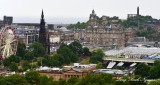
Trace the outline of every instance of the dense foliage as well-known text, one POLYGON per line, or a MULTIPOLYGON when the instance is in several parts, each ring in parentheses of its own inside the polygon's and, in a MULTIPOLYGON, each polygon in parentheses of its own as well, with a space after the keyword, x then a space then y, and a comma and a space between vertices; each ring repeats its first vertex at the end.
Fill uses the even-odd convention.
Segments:
POLYGON ((141 75, 143 77, 148 77, 149 75, 149 71, 150 67, 144 63, 139 64, 136 68, 135 73, 137 75, 141 75))
POLYGON ((0 77, 0 85, 46 85, 44 84, 49 85, 54 85, 54 83, 53 78, 49 78, 46 76, 41 75, 37 72, 35 71, 31 71, 25 74, 27 75, 24 76, 16 74, 10 76, 6 76, 0 77))
POLYGON ((151 41, 159 41, 160 39, 159 40, 160 34, 160 33, 153 28, 152 27, 142 28, 144 27, 140 28, 141 29, 137 30, 136 35, 139 37, 145 37, 151 41))
MULTIPOLYGON (((69 64, 71 63, 78 62, 79 58, 82 57, 88 56, 92 54, 91 53, 87 47, 82 47, 82 46, 79 41, 75 41, 70 44, 68 45, 65 44, 62 44, 57 51, 57 53, 51 56, 47 55, 44 56, 42 62, 44 66, 54 66, 61 67, 63 65, 69 64)), ((39 65, 41 62, 42 61, 39 61, 39 65)))
POLYGON ((137 28, 136 32, 136 36, 139 37, 147 37, 145 38, 149 39, 149 41, 158 41, 160 40, 159 38, 160 32, 156 30, 159 30, 157 29, 159 26, 160 21, 151 17, 152 16, 134 16, 136 17, 129 18, 126 20, 121 22, 121 26, 125 28, 129 28, 129 27, 133 28, 137 28))
POLYGON ((145 23, 146 23, 153 20, 154 19, 150 16, 134 16, 136 17, 129 18, 126 20, 121 22, 121 25, 126 28, 131 27, 143 27, 145 23))
POLYGON ((87 47, 83 47, 80 43, 79 41, 75 41, 68 45, 64 44, 61 44, 58 50, 52 55, 45 54, 44 48, 42 44, 37 42, 35 42, 32 44, 26 49, 26 48, 25 44, 19 43, 18 46, 17 54, 16 55, 12 55, 9 57, 5 59, 3 63, 6 68, 7 66, 7 70, 12 71, 18 71, 20 72, 25 71, 29 69, 35 68, 35 67, 39 66, 60 67, 64 65, 68 65, 68 64, 76 62, 80 62, 82 60, 86 58, 89 58, 89 63, 93 63, 97 64, 98 68, 103 68, 102 63, 102 59, 104 55, 103 51, 99 49, 92 52, 90 52, 90 51, 87 47))
POLYGON ((139 75, 143 77, 151 79, 155 79, 160 78, 160 70, 159 65, 160 67, 160 61, 157 60, 155 61, 153 66, 149 66, 145 64, 143 64, 143 63, 138 65, 135 70, 135 74, 138 75, 139 75))
POLYGON ((30 53, 31 52, 33 52, 34 57, 39 57, 44 55, 45 53, 45 49, 41 43, 35 42, 33 43, 29 46, 30 53))
MULTIPOLYGON (((40 75, 38 72, 34 71, 29 71, 31 72, 26 73, 24 76, 16 74, 9 76, 0 76, 0 85, 145 85, 147 84, 143 81, 135 81, 129 82, 129 80, 125 81, 119 81, 113 78, 112 75, 108 74, 92 74, 88 75, 85 77, 81 79, 75 78, 77 77, 72 77, 68 80, 61 79, 58 81, 53 81, 55 80, 51 77, 48 77, 44 75, 40 75)), ((152 85, 151 83, 150 85, 152 85)))
POLYGON ((26 45, 23 43, 18 42, 18 45, 16 55, 22 57, 22 59, 25 54, 26 52, 26 45))
POLYGON ((92 52, 92 56, 90 57, 90 61, 91 63, 95 63, 102 62, 103 59, 101 58, 103 58, 105 54, 104 53, 101 49, 99 49, 97 50, 92 52))
POLYGON ((67 26, 67 29, 72 29, 70 30, 79 29, 83 29, 87 28, 88 24, 84 22, 80 23, 80 22, 75 23, 77 24, 69 24, 71 25, 67 26))

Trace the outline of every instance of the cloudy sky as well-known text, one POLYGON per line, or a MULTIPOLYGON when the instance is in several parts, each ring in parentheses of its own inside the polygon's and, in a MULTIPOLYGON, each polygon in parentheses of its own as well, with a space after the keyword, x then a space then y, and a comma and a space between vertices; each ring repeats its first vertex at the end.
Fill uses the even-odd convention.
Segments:
POLYGON ((138 5, 140 8, 140 14, 145 15, 151 15, 152 17, 160 19, 160 0, 0 0, 0 19, 2 19, 4 15, 11 16, 15 17, 14 18, 14 22, 29 22, 38 23, 40 18, 42 8, 44 10, 45 18, 47 23, 74 23, 78 21, 87 21, 90 13, 91 13, 92 9, 95 9, 96 14, 99 16, 105 15, 110 16, 118 16, 122 19, 126 19, 128 13, 136 13, 136 9, 138 5))

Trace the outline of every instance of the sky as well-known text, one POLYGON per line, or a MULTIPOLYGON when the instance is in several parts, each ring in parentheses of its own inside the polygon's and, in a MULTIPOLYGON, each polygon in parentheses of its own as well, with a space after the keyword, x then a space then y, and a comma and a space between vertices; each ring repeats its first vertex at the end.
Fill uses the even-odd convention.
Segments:
POLYGON ((39 23, 42 9, 44 10, 45 21, 48 23, 64 24, 75 23, 79 21, 81 22, 85 22, 89 19, 89 15, 90 15, 92 10, 94 9, 96 14, 100 17, 103 15, 110 16, 110 17, 114 16, 118 16, 121 19, 125 19, 127 18, 127 14, 136 14, 136 10, 138 5, 140 8, 140 14, 143 15, 150 15, 154 18, 160 19, 160 0, 0 0, 0 19, 4 19, 3 18, 4 15, 9 16, 13 16, 13 22, 16 23, 39 23))

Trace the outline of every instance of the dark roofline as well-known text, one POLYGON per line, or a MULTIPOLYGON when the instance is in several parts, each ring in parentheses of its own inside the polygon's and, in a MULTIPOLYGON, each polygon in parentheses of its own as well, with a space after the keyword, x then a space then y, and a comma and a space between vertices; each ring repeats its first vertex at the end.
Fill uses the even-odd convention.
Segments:
POLYGON ((15 24, 23 26, 39 26, 41 24, 37 23, 12 23, 15 24))

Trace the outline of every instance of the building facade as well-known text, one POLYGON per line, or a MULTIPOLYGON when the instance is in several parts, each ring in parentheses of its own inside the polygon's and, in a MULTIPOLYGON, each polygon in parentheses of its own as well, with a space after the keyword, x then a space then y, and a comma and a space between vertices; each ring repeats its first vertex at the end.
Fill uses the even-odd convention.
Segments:
POLYGON ((130 18, 138 18, 140 16, 139 7, 137 7, 137 14, 128 14, 127 18, 129 19, 130 18))
POLYGON ((50 76, 48 77, 53 77, 54 79, 54 80, 58 81, 59 79, 63 79, 67 80, 71 78, 71 77, 84 78, 86 75, 94 73, 93 72, 93 70, 95 70, 97 66, 96 64, 91 64, 81 65, 78 63, 74 63, 74 65, 72 66, 65 66, 61 69, 56 69, 52 68, 48 69, 49 68, 45 69, 40 70, 42 69, 36 70, 41 73, 39 74, 50 76))
POLYGON ((108 48, 109 49, 120 48, 125 46, 125 35, 123 29, 119 29, 111 28, 113 29, 101 27, 96 27, 98 28, 87 28, 86 31, 85 41, 93 45, 104 47, 108 48))
POLYGON ((30 26, 32 27, 28 26, 18 26, 14 27, 17 37, 18 41, 25 44, 28 48, 30 44, 31 45, 33 42, 37 42, 38 40, 38 38, 39 34, 38 36, 39 30, 39 28, 37 28, 30 26))
POLYGON ((11 25, 13 22, 13 17, 9 16, 4 16, 3 19, 4 26, 7 25, 11 25))
POLYGON ((125 47, 125 43, 129 40, 128 39, 133 37, 134 31, 133 33, 132 29, 123 29, 119 27, 118 28, 118 24, 115 24, 119 22, 118 18, 113 18, 115 19, 108 17, 106 17, 102 16, 100 20, 97 20, 97 17, 94 11, 93 9, 92 14, 90 14, 90 17, 88 23, 89 25, 87 29, 86 27, 85 34, 85 41, 95 46, 99 46, 104 47, 108 49, 113 49, 125 47))

